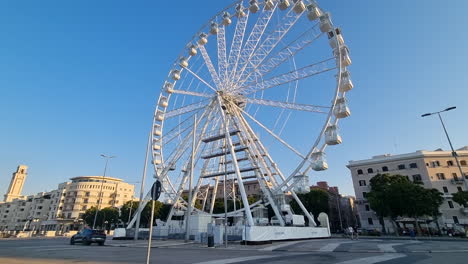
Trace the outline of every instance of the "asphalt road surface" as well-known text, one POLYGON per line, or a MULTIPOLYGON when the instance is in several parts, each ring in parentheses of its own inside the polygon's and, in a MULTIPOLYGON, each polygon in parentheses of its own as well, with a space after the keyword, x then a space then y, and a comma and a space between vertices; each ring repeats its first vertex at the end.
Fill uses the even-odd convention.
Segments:
MULTIPOLYGON (((255 246, 245 246, 237 244, 230 244, 228 248, 208 248, 203 245, 171 240, 154 242, 152 250, 151 263, 177 264, 192 263, 204 264, 247 263, 257 264, 266 263, 277 264, 281 263, 354 264, 370 264, 374 263, 391 264, 400 264, 413 263, 417 264, 436 263, 464 264, 468 263, 468 241, 422 241, 400 240, 374 239, 349 240, 343 239, 326 239, 322 240, 313 240, 286 242, 255 246)), ((146 241, 140 241, 136 243, 132 241, 108 241, 106 246, 99 246, 69 245, 69 240, 65 238, 57 238, 39 239, 0 239, 0 264, 7 264, 32 263, 30 264, 50 263, 145 263, 146 257, 146 241)))

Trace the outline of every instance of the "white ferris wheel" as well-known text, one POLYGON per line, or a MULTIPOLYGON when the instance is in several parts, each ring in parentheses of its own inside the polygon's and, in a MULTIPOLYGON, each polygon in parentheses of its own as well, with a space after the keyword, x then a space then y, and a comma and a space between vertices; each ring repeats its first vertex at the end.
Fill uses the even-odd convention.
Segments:
POLYGON ((248 225, 255 225, 251 210, 257 206, 270 204, 281 226, 288 225, 285 216, 285 196, 297 201, 312 226, 316 224, 295 193, 307 187, 307 180, 311 170, 319 171, 329 168, 324 156, 327 146, 340 144, 342 140, 338 132, 338 120, 351 115, 344 95, 353 87, 347 67, 352 63, 340 29, 333 26, 330 15, 319 7, 315 1, 303 0, 240 0, 225 8, 210 19, 188 42, 171 67, 160 93, 154 115, 152 135, 152 159, 157 177, 163 184, 163 191, 166 201, 174 205, 169 218, 190 206, 196 212, 213 216, 222 216, 215 211, 216 198, 225 194, 232 203, 228 216, 245 215, 248 225), (190 202, 185 194, 192 189, 190 202), (193 187, 189 187, 189 177, 193 177, 193 187))

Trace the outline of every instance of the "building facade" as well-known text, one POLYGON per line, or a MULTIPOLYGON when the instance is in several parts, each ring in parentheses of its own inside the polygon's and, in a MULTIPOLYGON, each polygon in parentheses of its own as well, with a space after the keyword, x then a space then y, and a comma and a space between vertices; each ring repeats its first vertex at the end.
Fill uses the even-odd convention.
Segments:
MULTIPOLYGON (((458 225, 468 225, 468 208, 464 208, 456 203, 452 199, 452 194, 457 192, 466 190, 464 186, 463 177, 468 180, 468 147, 464 147, 456 151, 458 155, 462 169, 464 175, 460 175, 460 171, 452 154, 451 151, 444 151, 440 149, 433 151, 418 151, 411 153, 396 155, 389 154, 371 157, 371 159, 355 161, 350 161, 347 166, 351 172, 356 197, 356 201, 361 224, 364 229, 382 229, 375 212, 372 211, 369 204, 366 199, 366 195, 370 190, 370 179, 376 175, 386 173, 407 176, 409 180, 426 188, 430 189, 434 188, 442 192, 445 200, 439 209, 441 216, 438 220, 439 225, 443 227, 452 228, 458 225)), ((386 226, 392 233, 391 224, 386 222, 386 226)))
POLYGON ((82 217, 86 210, 90 208, 99 206, 101 209, 107 207, 121 207, 124 203, 133 199, 134 193, 134 185, 127 183, 120 179, 110 177, 96 176, 82 176, 73 178, 72 177, 70 182, 66 182, 59 184, 57 189, 49 192, 16 198, 9 202, 0 203, 0 231, 22 231, 26 230, 39 231, 55 231, 58 233, 62 233, 79 228, 84 222, 82 217))

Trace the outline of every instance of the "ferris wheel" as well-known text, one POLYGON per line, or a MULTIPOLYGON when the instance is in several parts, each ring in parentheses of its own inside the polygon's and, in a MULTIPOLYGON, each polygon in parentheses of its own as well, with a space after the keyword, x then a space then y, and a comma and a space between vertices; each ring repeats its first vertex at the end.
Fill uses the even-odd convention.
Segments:
POLYGON ((170 217, 179 209, 184 210, 191 205, 196 212, 216 216, 215 205, 217 198, 224 193, 234 202, 228 213, 231 217, 243 213, 249 225, 254 225, 251 209, 262 204, 270 204, 280 224, 284 226, 285 195, 297 201, 312 226, 316 224, 298 198, 296 192, 308 187, 307 178, 311 170, 320 171, 328 168, 325 156, 327 146, 340 144, 342 140, 338 128, 338 121, 351 115, 345 95, 353 86, 347 67, 352 63, 340 29, 333 26, 330 15, 319 7, 315 1, 297 0, 293 1, 283 0, 239 0, 212 17, 188 42, 171 67, 161 89, 154 114, 152 134, 152 159, 156 176, 163 184, 163 190, 166 201, 174 204, 170 217), (193 187, 188 187, 189 177, 193 177, 193 187), (187 196, 188 189, 192 190, 190 202, 187 196))

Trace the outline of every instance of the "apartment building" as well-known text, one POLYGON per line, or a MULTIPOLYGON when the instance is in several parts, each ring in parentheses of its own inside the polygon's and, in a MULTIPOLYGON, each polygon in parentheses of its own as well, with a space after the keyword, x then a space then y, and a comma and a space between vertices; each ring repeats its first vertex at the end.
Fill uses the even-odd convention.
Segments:
MULTIPOLYGON (((386 155, 375 156, 370 159, 355 161, 349 161, 348 167, 351 172, 356 198, 356 202, 362 228, 371 229, 381 228, 377 216, 371 209, 366 199, 366 195, 370 190, 370 179, 380 173, 398 174, 406 176, 415 183, 429 189, 435 188, 442 192, 445 200, 439 209, 442 215, 439 219, 439 226, 450 228, 456 225, 468 225, 468 208, 464 208, 456 203, 452 199, 452 194, 457 192, 466 190, 463 181, 463 177, 468 180, 468 147, 464 147, 456 151, 458 155, 462 169, 464 175, 460 175, 460 171, 453 156, 451 151, 446 151, 439 149, 432 151, 428 151, 422 150, 411 153, 395 155, 385 154, 386 155)), ((391 224, 386 222, 386 227, 391 231, 391 224)))
POLYGON ((82 217, 86 210, 99 204, 101 208, 110 207, 120 207, 126 202, 133 199, 135 186, 117 178, 98 176, 81 176, 72 178, 68 182, 60 183, 57 189, 49 192, 16 198, 9 202, 0 203, 0 231, 13 231, 32 230, 65 232, 79 228, 83 223, 82 217))

